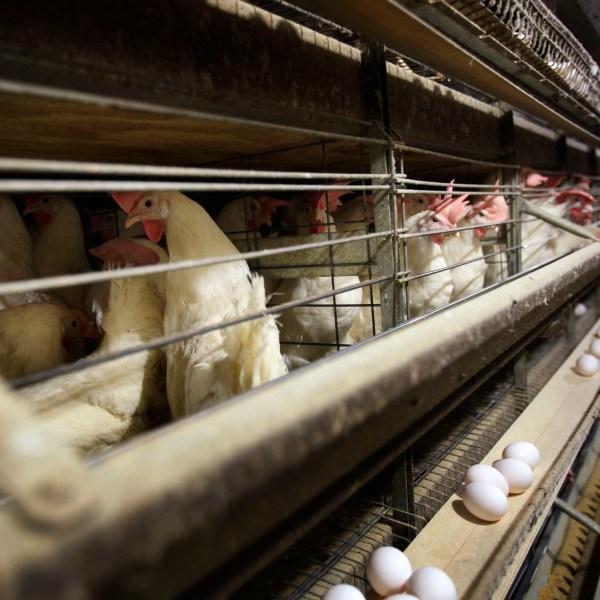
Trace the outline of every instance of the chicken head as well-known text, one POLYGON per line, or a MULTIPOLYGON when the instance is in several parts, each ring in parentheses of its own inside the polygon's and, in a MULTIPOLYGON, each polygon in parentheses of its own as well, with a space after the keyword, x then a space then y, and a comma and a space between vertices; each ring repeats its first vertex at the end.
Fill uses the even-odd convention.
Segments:
MULTIPOLYGON (((474 202, 471 211, 467 214, 465 218, 469 225, 487 225, 504 221, 508 218, 508 206, 503 195, 501 195, 498 187, 499 181, 497 180, 495 184, 496 188, 492 194, 486 195, 482 199, 474 202)), ((475 230, 477 237, 484 237, 488 228, 482 227, 475 230)))
POLYGON ((26 196, 23 215, 32 215, 38 227, 44 227, 50 224, 55 214, 60 211, 63 204, 70 201, 66 197, 58 195, 49 195, 42 194, 38 195, 26 196))
POLYGON ((169 213, 169 201, 161 196, 160 192, 115 192, 110 194, 124 211, 128 213, 128 217, 124 224, 128 228, 136 222, 141 222, 148 237, 151 241, 156 242, 160 241, 165 231, 165 223, 169 213))

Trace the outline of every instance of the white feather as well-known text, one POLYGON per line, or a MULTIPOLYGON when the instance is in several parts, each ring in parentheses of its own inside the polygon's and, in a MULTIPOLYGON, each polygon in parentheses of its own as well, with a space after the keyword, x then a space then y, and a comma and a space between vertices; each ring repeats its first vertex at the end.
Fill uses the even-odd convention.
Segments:
MULTIPOLYGON (((430 274, 409 282, 410 312, 411 318, 423 315, 431 311, 446 305, 450 300, 452 292, 452 278, 447 269, 438 273, 430 274)), ((448 267, 439 244, 434 243, 431 236, 409 237, 406 241, 408 260, 408 267, 411 276, 423 274, 448 267)), ((406 228, 411 233, 423 233, 436 230, 431 224, 434 213, 430 211, 423 211, 410 217, 406 222, 406 228)))
MULTIPOLYGON (((95 450, 142 430, 166 410, 165 375, 164 353, 159 348, 136 353, 130 356, 66 375, 23 389, 20 394, 22 401, 33 407, 42 419, 47 422, 63 441, 82 451, 95 450)), ((101 356, 151 341, 163 334, 163 305, 152 278, 137 277, 111 281, 109 304, 102 323, 105 333, 101 346, 91 356, 101 356)))
MULTIPOLYGON (((286 373, 287 369, 281 355, 278 334, 274 317, 267 317, 190 338, 167 347, 167 389, 170 407, 174 416, 179 417, 198 411, 202 407, 219 402, 286 373)), ((263 279, 259 276, 251 276, 247 263, 243 260, 218 265, 168 272, 166 285, 165 334, 170 335, 184 331, 197 330, 266 309, 263 279)), ((149 192, 141 199, 154 197, 164 208, 168 249, 172 262, 220 256, 240 255, 236 248, 201 206, 178 192, 149 192)))

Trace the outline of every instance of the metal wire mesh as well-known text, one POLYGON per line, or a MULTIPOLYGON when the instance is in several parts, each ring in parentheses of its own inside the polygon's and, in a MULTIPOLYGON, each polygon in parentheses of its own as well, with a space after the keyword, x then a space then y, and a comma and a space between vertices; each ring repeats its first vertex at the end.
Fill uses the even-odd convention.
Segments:
POLYGON ((596 123, 599 121, 600 99, 600 84, 598 80, 598 66, 590 55, 575 37, 540 0, 450 0, 445 2, 481 29, 484 34, 503 46, 519 60, 535 69, 545 78, 559 87, 563 96, 569 96, 574 103, 581 104, 580 110, 596 123))

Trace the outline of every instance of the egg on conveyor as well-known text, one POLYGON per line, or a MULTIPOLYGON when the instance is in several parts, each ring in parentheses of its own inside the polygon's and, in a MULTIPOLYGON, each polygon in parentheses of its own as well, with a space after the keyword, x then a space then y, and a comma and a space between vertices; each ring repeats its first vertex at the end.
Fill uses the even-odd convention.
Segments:
POLYGON ((522 460, 514 458, 504 458, 494 462, 492 466, 498 470, 506 479, 509 485, 509 494, 518 494, 522 493, 530 487, 533 482, 533 473, 531 467, 522 460))
POLYGON ((597 358, 591 354, 585 354, 582 355, 577 359, 575 368, 578 374, 588 377, 595 374, 599 367, 599 362, 597 358))
POLYGON ((337 584, 329 589, 322 598, 322 600, 365 600, 365 597, 362 592, 352 585, 346 584, 337 584))
POLYGON ((412 568, 409 559, 403 552, 396 548, 391 546, 384 546, 375 550, 369 558, 366 568, 366 576, 372 588, 379 594, 383 596, 387 596, 402 591, 405 584, 412 572, 412 568))
POLYGON ((517 441, 519 442, 514 442, 505 447, 502 456, 504 458, 513 458, 521 460, 527 464, 533 470, 539 464, 541 457, 540 452, 534 444, 524 441, 517 441))
POLYGON ((475 464, 468 468, 464 477, 464 483, 467 484, 475 482, 482 482, 489 483, 496 486, 503 492, 505 496, 508 496, 509 490, 508 483, 503 475, 496 469, 489 465, 479 464, 475 464))
POLYGON ((587 308, 585 304, 581 303, 578 303, 574 308, 574 313, 576 317, 582 316, 587 313, 587 308))
POLYGON ((462 500, 465 507, 469 512, 478 518, 485 521, 496 521, 502 518, 508 509, 508 502, 507 497, 502 490, 491 483, 479 481, 475 481, 464 486, 462 494, 462 500))
POLYGON ((596 357, 596 358, 600 358, 600 339, 596 338, 594 338, 591 343, 590 346, 589 353, 596 357))
POLYGON ((429 566, 425 566, 415 570, 407 582, 406 592, 422 600, 457 600, 458 596, 454 584, 449 576, 441 570, 435 567, 429 566))

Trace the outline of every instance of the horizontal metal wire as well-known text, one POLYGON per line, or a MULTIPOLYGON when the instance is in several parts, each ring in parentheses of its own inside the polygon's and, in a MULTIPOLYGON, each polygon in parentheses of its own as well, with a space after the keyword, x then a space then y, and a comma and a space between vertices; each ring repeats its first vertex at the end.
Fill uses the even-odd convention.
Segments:
MULTIPOLYGON (((571 253, 566 252, 542 261, 531 267, 523 270, 516 274, 508 276, 501 281, 492 284, 479 291, 454 301, 446 305, 431 311, 424 315, 418 316, 394 326, 392 330, 397 330, 414 324, 417 322, 446 310, 451 310, 453 306, 490 291, 504 285, 509 282, 524 276, 554 262, 559 259, 571 253)), ((515 249, 520 246, 514 246, 510 249, 515 249)), ((379 334, 373 337, 378 337, 383 334, 379 334)))
MULTIPOLYGON (((346 237, 282 247, 245 252, 235 255, 181 261, 152 265, 76 274, 7 282, 0 283, 0 296, 23 292, 38 291, 104 282, 132 277, 138 277, 158 274, 201 267, 212 266, 245 260, 251 260, 264 258, 276 255, 294 253, 305 250, 332 247, 358 241, 396 236, 402 239, 452 233, 458 229, 448 229, 437 232, 421 233, 409 233, 404 227, 399 229, 350 236, 346 237)), ((459 231, 493 226, 495 225, 461 227, 459 231)), ((508 223, 515 222, 510 220, 502 223, 508 223)))
MULTIPOLYGON (((361 191, 371 192, 393 190, 389 184, 353 184, 345 183, 309 184, 229 182, 163 181, 90 180, 18 179, 0 179, 0 190, 5 193, 105 193, 123 191, 138 191, 143 192, 164 191, 211 192, 238 192, 242 195, 246 192, 278 192, 285 193, 296 192, 300 193, 311 192, 344 191, 352 192, 361 191)), ((465 184, 461 183, 454 186, 453 194, 456 195, 464 191, 469 191, 470 196, 480 196, 499 194, 510 197, 522 194, 537 196, 547 194, 557 194, 562 190, 555 188, 527 188, 504 185, 465 184)), ((446 193, 446 183, 407 179, 402 179, 402 183, 419 185, 423 188, 395 188, 395 194, 400 195, 446 193)), ((359 174, 355 179, 379 179, 365 174, 359 174)), ((298 179, 303 175, 309 175, 312 179, 314 174, 294 173, 299 176, 294 178, 290 172, 290 178, 298 179)), ((591 190, 590 195, 600 196, 600 191, 591 190)), ((323 178, 331 176, 324 173, 323 178)), ((223 179, 228 176, 222 173, 223 179)))
MULTIPOLYGON (((42 179, 7 179, 0 179, 0 190, 6 193, 47 193, 100 192, 107 193, 117 191, 177 191, 202 192, 278 192, 357 191, 391 190, 390 184, 360 184, 342 183, 334 181, 326 184, 252 183, 244 181, 235 183, 227 182, 205 182, 178 180, 141 181, 137 179, 131 180, 42 179)), ((425 189, 397 189, 396 193, 414 194, 418 193, 429 194, 436 191, 444 194, 448 184, 443 182, 434 182, 407 178, 396 174, 395 179, 401 183, 420 185, 425 189)), ((390 181, 390 175, 375 177, 369 174, 344 174, 289 172, 289 179, 308 179, 313 180, 317 178, 325 179, 343 177, 354 180, 386 179, 390 181)), ((473 196, 481 189, 483 194, 497 193, 496 189, 506 195, 516 195, 519 188, 511 185, 455 184, 454 195, 459 190, 473 190, 473 196)), ((259 178, 242 171, 232 175, 221 169, 217 174, 211 174, 210 178, 245 178, 252 179, 259 178)), ((556 191, 556 188, 536 188, 532 191, 539 193, 556 191)), ((272 172, 264 178, 271 179, 280 173, 272 172)))
MULTIPOLYGON (((303 306, 308 302, 314 302, 376 283, 386 278, 378 278, 338 288, 329 292, 295 301, 284 303, 268 308, 258 313, 253 313, 205 327, 179 332, 175 334, 158 337, 151 341, 99 356, 93 356, 60 366, 52 369, 41 371, 19 378, 14 379, 9 382, 16 389, 51 379, 60 375, 64 375, 130 356, 144 351, 156 349, 215 331, 268 316, 276 316, 282 312, 303 306)), ((326 306, 332 309, 336 307, 332 304, 326 306)))
MULTIPOLYGON (((391 175, 387 173, 366 173, 287 171, 271 171, 247 169, 235 169, 140 165, 117 163, 103 163, 68 161, 54 161, 35 159, 0 158, 0 171, 29 173, 34 172, 41 172, 63 174, 68 172, 71 176, 75 174, 99 176, 104 175, 117 175, 158 177, 204 178, 253 179, 300 179, 315 180, 327 178, 344 180, 367 179, 390 179, 391 175)), ((404 175, 396 173, 394 177, 398 180, 405 179, 404 175)))
POLYGON ((201 192, 292 192, 354 190, 387 190, 390 186, 381 184, 365 185, 339 184, 332 183, 327 185, 256 183, 241 182, 233 183, 227 183, 175 181, 153 181, 150 186, 148 181, 101 180, 89 180, 16 179, 0 180, 0 189, 7 193, 97 192, 118 191, 158 191, 165 190, 170 191, 177 190, 201 192))
MULTIPOLYGON (((258 259, 280 254, 293 253, 304 250, 324 248, 364 240, 390 237, 394 232, 389 230, 384 232, 369 233, 353 236, 283 247, 246 252, 235 255, 173 262, 162 264, 116 269, 78 274, 48 277, 41 279, 34 279, 0 283, 0 296, 22 292, 43 290, 110 281, 124 278, 145 276, 200 267, 213 266, 237 261, 258 259)), ((397 232, 404 232, 406 229, 398 229, 397 232)))

